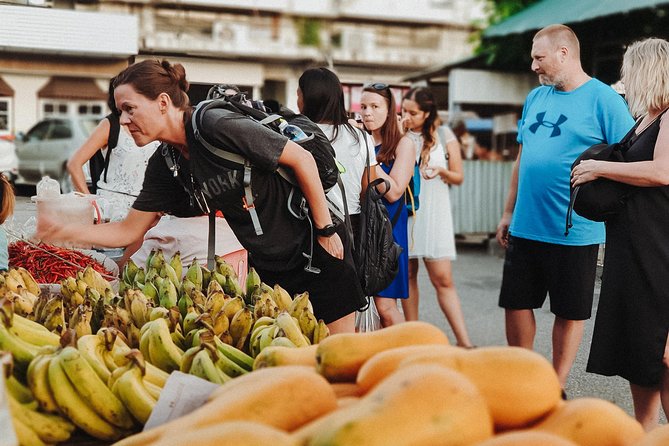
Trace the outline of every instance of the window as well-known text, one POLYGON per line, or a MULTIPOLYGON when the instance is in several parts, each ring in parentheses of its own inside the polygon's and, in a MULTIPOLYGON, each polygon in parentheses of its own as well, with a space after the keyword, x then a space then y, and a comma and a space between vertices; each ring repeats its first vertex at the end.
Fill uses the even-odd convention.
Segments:
POLYGON ((47 99, 43 101, 42 109, 44 118, 53 117, 63 117, 67 116, 68 112, 68 102, 59 102, 52 100, 47 99))
POLYGON ((52 122, 50 121, 41 121, 29 130, 25 138, 26 141, 39 141, 44 140, 51 126, 52 122))
POLYGON ((52 130, 50 134, 49 139, 67 139, 72 137, 72 131, 68 122, 69 121, 57 120, 54 123, 52 130))
POLYGON ((10 101, 12 99, 3 97, 4 98, 0 98, 0 134, 8 133, 11 130, 10 101))

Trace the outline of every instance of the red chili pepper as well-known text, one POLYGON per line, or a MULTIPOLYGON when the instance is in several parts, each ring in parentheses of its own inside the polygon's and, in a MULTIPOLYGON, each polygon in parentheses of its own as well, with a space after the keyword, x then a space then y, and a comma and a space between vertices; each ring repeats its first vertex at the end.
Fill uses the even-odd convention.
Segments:
POLYGON ((63 248, 48 244, 40 243, 37 248, 23 241, 18 241, 8 245, 9 255, 9 264, 13 267, 22 267, 29 271, 38 283, 57 283, 68 277, 74 277, 78 271, 90 265, 94 269, 104 275, 111 276, 112 274, 93 258, 79 251, 63 248), (52 254, 58 256, 74 265, 63 262, 52 254))

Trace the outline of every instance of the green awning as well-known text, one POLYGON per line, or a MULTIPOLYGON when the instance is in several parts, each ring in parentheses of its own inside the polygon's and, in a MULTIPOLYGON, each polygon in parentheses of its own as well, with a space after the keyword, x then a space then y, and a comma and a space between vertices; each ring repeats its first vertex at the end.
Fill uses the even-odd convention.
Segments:
POLYGON ((489 27, 484 32, 484 38, 497 37, 512 34, 518 34, 533 30, 538 30, 550 24, 567 24, 586 21, 605 16, 626 13, 633 10, 652 8, 665 4, 669 4, 668 0, 543 0, 497 24, 489 27))

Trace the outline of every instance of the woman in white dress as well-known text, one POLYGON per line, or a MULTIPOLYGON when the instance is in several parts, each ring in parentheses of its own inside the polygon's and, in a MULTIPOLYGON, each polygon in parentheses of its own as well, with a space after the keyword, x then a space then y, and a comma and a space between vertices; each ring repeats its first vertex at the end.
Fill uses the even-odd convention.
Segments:
POLYGON ((441 138, 438 130, 441 123, 433 95, 429 89, 417 86, 406 93, 402 102, 402 123, 408 137, 414 142, 421 174, 420 205, 414 216, 410 217, 409 226, 409 282, 410 298, 401 302, 406 320, 418 320, 419 293, 417 279, 419 259, 423 259, 432 284, 435 288, 439 304, 453 330, 458 346, 472 347, 466 328, 458 294, 453 280, 451 261, 455 259, 456 254, 449 191, 450 185, 460 185, 464 179, 460 147, 453 133, 448 129, 441 138))
POLYGON ((86 181, 83 166, 101 149, 105 157, 110 133, 113 128, 118 128, 118 142, 109 155, 109 162, 106 171, 97 183, 97 195, 103 198, 101 202, 106 220, 117 221, 124 219, 135 199, 141 190, 145 171, 149 159, 160 144, 156 141, 152 142, 142 147, 137 146, 127 128, 119 125, 116 107, 113 98, 113 89, 110 82, 109 100, 108 104, 111 110, 111 114, 102 119, 86 141, 82 145, 68 160, 67 169, 71 176, 73 186, 76 191, 86 194, 90 193, 86 181), (112 120, 116 120, 116 125, 112 127, 112 120))

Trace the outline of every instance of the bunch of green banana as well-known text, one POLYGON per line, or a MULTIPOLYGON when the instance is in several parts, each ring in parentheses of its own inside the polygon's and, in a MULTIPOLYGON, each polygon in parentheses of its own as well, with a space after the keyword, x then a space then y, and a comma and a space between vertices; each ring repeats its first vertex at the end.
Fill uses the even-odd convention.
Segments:
POLYGON ((184 353, 183 360, 181 367, 181 371, 201 378, 217 384, 222 384, 233 378, 228 375, 217 365, 223 355, 219 354, 215 346, 208 342, 203 342, 196 346, 192 347, 184 353))
POLYGON ((75 428, 73 424, 59 415, 49 414, 40 412, 29 404, 24 404, 17 400, 11 392, 8 392, 6 399, 18 439, 21 445, 41 445, 65 442, 69 440, 75 428))
POLYGON ((160 393, 160 388, 146 379, 146 363, 141 353, 137 349, 132 349, 124 355, 127 361, 126 365, 118 368, 114 371, 110 379, 109 383, 111 390, 125 405, 134 418, 140 423, 145 424, 154 408, 160 393))
POLYGON ((180 369, 183 354, 183 350, 176 345, 171 336, 167 320, 163 318, 158 318, 145 324, 140 330, 140 341, 139 348, 145 359, 162 370, 169 372, 180 369))
POLYGON ((292 317, 288 312, 283 311, 275 318, 264 316, 256 320, 253 326, 249 342, 249 351, 252 357, 256 357, 265 347, 277 345, 291 347, 301 347, 313 344, 316 344, 329 335, 329 331, 326 324, 323 320, 317 320, 313 314, 305 305, 299 318, 292 317))

